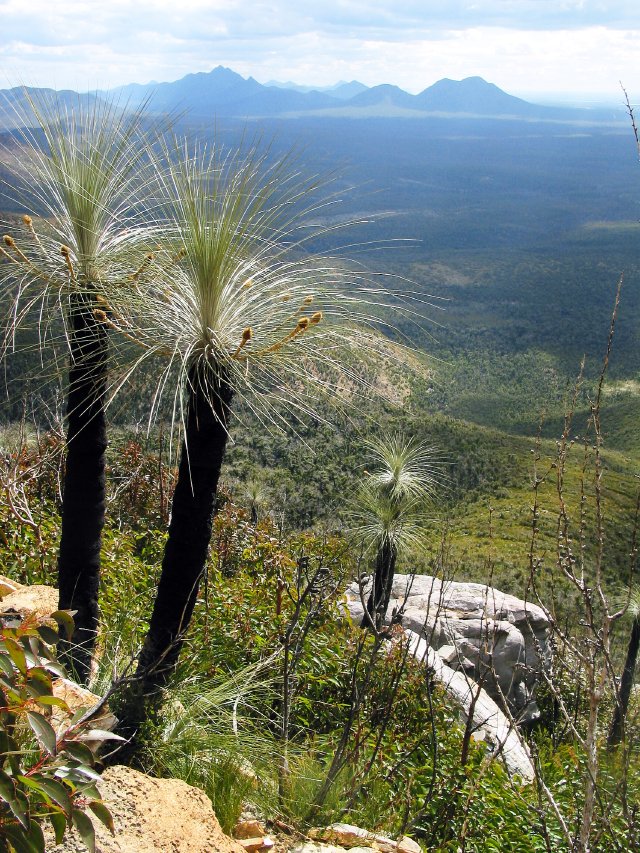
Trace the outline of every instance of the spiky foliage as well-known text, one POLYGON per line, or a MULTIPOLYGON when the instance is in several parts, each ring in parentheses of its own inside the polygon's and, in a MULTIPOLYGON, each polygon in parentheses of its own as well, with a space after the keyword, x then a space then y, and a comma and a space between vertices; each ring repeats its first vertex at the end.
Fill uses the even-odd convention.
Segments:
POLYGON ((365 446, 369 453, 370 463, 357 495, 357 507, 353 515, 353 530, 368 552, 373 552, 387 541, 398 551, 418 545, 428 522, 427 507, 444 481, 443 460, 436 449, 398 433, 390 437, 368 442, 365 446))
POLYGON ((123 286, 141 261, 141 243, 148 244, 149 230, 142 227, 141 209, 149 163, 149 142, 144 131, 144 111, 131 113, 115 104, 79 99, 75 110, 60 105, 53 99, 35 100, 26 93, 28 108, 22 118, 23 128, 17 132, 18 147, 10 152, 9 162, 14 161, 12 185, 8 190, 15 202, 24 205, 25 215, 17 222, 4 223, 8 231, 2 241, 3 278, 13 298, 10 332, 14 330, 30 313, 34 306, 40 305, 42 320, 47 321, 47 308, 65 306, 70 295, 81 293, 100 296, 103 286, 123 286))
POLYGON ((20 156, 15 191, 28 208, 17 228, 3 237, 1 272, 6 295, 13 307, 7 323, 6 346, 15 345, 15 331, 36 313, 41 332, 41 348, 58 320, 69 357, 67 401, 67 452, 62 511, 62 531, 58 565, 60 608, 76 611, 74 636, 62 652, 81 681, 88 678, 98 622, 98 590, 101 538, 105 507, 106 404, 108 397, 108 325, 106 292, 128 290, 142 243, 148 242, 150 230, 134 224, 134 204, 139 197, 149 146, 142 131, 143 117, 96 100, 89 107, 80 99, 77 110, 60 109, 55 101, 37 102, 27 96, 28 114, 23 117, 26 125, 36 122, 35 131, 26 126, 20 133, 20 156))
POLYGON ((282 403, 300 416, 313 410, 313 396, 360 380, 357 364, 380 353, 388 356, 391 346, 376 327, 385 323, 374 314, 384 301, 381 289, 366 286, 351 266, 308 254, 309 234, 317 234, 308 221, 317 208, 311 199, 317 184, 300 178, 287 160, 273 161, 253 149, 244 155, 201 146, 190 152, 186 144, 166 152, 167 171, 158 170, 165 239, 133 281, 134 300, 115 289, 108 306, 115 327, 140 345, 141 359, 164 355, 167 365, 157 384, 155 406, 169 388, 174 395, 175 420, 184 427, 180 464, 160 582, 148 632, 139 661, 140 694, 131 698, 128 728, 136 730, 144 700, 157 696, 176 664, 183 637, 190 620, 207 556, 218 480, 228 438, 233 399, 242 398, 268 428, 279 423, 282 403))
MULTIPOLYGON (((136 278, 137 307, 127 295, 123 304, 115 292, 110 303, 115 324, 141 347, 141 358, 161 355, 167 367, 157 383, 156 405, 169 388, 175 393, 175 414, 184 421, 184 403, 189 394, 189 376, 196 372, 204 389, 217 387, 221 375, 261 421, 271 426, 280 422, 283 404, 299 416, 314 411, 313 394, 354 390, 363 385, 363 364, 396 357, 401 345, 393 345, 381 334, 389 325, 390 290, 370 285, 356 265, 308 253, 310 241, 328 228, 312 224, 320 203, 313 201, 319 182, 302 178, 288 159, 274 161, 254 148, 242 154, 203 146, 191 154, 185 145, 167 153, 169 167, 161 176, 165 234, 170 235, 136 278)), ((417 314, 414 295, 405 292, 393 310, 408 316, 417 314)))
POLYGON ((419 500, 435 497, 442 475, 442 462, 435 448, 420 443, 413 439, 408 439, 399 432, 387 439, 372 440, 366 444, 371 460, 368 482, 370 487, 399 503, 406 499, 419 500))
POLYGON ((180 671, 167 688, 167 699, 161 713, 146 725, 139 761, 147 773, 181 779, 204 790, 212 801, 218 818, 226 831, 230 832, 238 820, 244 802, 248 798, 262 806, 274 809, 277 789, 273 782, 278 758, 279 746, 269 731, 269 713, 273 706, 275 694, 272 682, 265 673, 272 660, 268 659, 260 664, 244 667, 221 681, 199 675, 188 675, 180 671))
POLYGON ((402 550, 418 547, 425 536, 428 521, 427 508, 443 479, 442 470, 443 461, 435 449, 398 433, 387 439, 383 438, 367 444, 372 464, 357 494, 353 531, 366 553, 374 557, 375 567, 363 625, 373 624, 378 628, 383 623, 389 603, 397 558, 402 550))

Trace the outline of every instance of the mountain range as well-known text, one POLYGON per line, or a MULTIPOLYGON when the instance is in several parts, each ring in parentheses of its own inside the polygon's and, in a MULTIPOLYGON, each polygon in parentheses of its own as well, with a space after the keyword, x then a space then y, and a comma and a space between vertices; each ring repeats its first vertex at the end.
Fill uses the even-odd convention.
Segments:
MULTIPOLYGON (((180 114, 197 122, 219 117, 234 117, 242 119, 319 117, 352 118, 423 118, 427 116, 506 119, 586 124, 617 123, 628 119, 623 109, 580 109, 538 105, 513 96, 478 76, 457 81, 443 78, 415 96, 389 83, 368 88, 357 80, 322 89, 315 89, 290 83, 261 84, 251 77, 245 78, 228 68, 218 66, 209 72, 193 73, 173 82, 141 84, 134 83, 82 97, 113 97, 133 108, 147 101, 151 112, 180 114)), ((0 91, 0 124, 6 128, 15 126, 15 107, 24 98, 20 89, 0 91)), ((74 93, 64 92, 57 96, 65 102, 74 97, 74 93)))

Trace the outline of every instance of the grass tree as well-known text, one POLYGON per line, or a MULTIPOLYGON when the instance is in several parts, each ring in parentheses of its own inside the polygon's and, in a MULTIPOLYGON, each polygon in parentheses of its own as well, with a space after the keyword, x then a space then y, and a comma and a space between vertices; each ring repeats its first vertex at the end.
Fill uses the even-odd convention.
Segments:
POLYGON ((301 417, 313 412, 313 394, 334 394, 338 383, 350 387, 360 379, 358 365, 364 358, 389 357, 392 346, 376 329, 375 307, 384 301, 383 292, 367 285, 349 265, 310 255, 305 249, 311 228, 313 185, 299 177, 286 160, 274 161, 252 149, 243 155, 201 145, 195 152, 179 146, 170 153, 168 170, 161 179, 169 244, 155 254, 147 273, 136 282, 140 303, 132 313, 130 303, 111 306, 113 316, 122 317, 122 332, 137 340, 148 357, 163 356, 167 365, 158 382, 156 402, 172 388, 176 418, 183 430, 178 476, 157 596, 137 669, 142 696, 157 695, 176 665, 206 563, 219 478, 229 434, 232 409, 239 398, 263 430, 272 430, 283 417, 283 406, 301 417))
POLYGON ((64 480, 58 574, 60 608, 75 611, 75 631, 65 648, 66 660, 81 680, 88 679, 97 628, 101 537, 105 510, 105 453, 107 445, 105 408, 109 393, 109 328, 104 291, 129 287, 140 264, 142 243, 150 236, 133 218, 145 167, 147 144, 144 139, 142 112, 131 113, 103 102, 78 100, 77 109, 61 108, 55 101, 37 102, 27 96, 17 151, 11 152, 17 165, 12 192, 27 211, 17 223, 8 223, 0 254, 5 299, 12 301, 6 345, 14 345, 16 328, 37 316, 43 346, 54 342, 44 340, 52 329, 60 329, 68 359, 66 461, 64 480))
POLYGON ((361 543, 366 554, 371 555, 374 565, 362 626, 380 629, 384 623, 390 600, 397 559, 402 552, 420 545, 426 531, 428 502, 433 498, 441 478, 441 462, 433 448, 397 433, 391 437, 369 442, 370 466, 356 498, 354 533, 361 543))

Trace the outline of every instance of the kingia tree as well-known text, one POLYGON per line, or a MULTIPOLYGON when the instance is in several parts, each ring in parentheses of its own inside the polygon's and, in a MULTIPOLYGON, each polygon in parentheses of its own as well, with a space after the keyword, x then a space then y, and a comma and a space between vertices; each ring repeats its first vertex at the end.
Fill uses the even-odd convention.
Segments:
POLYGON ((13 346, 17 328, 26 321, 38 317, 42 347, 54 343, 46 337, 61 317, 62 335, 68 358, 66 458, 58 566, 59 608, 75 611, 75 631, 66 648, 67 659, 80 681, 88 680, 97 627, 101 537, 105 510, 105 453, 107 445, 105 407, 110 392, 108 324, 104 291, 127 290, 135 280, 151 232, 141 226, 140 200, 149 147, 143 129, 143 112, 131 113, 103 102, 79 100, 76 109, 64 109, 55 102, 35 101, 25 94, 27 106, 21 119, 26 128, 19 132, 14 185, 10 190, 26 211, 18 223, 8 223, 0 252, 4 296, 11 304, 6 345, 13 346))
POLYGON ((218 482, 229 434, 232 406, 239 397, 265 431, 277 426, 285 406, 300 417, 313 411, 313 395, 335 393, 337 383, 351 387, 361 379, 358 366, 397 351, 376 329, 375 306, 384 303, 383 292, 366 286, 355 271, 330 259, 311 256, 304 250, 314 206, 307 200, 314 188, 294 174, 285 160, 274 162, 252 150, 245 156, 203 146, 191 155, 185 146, 171 152, 162 184, 166 217, 163 228, 173 239, 156 253, 145 275, 136 282, 139 303, 132 313, 129 297, 120 305, 117 289, 110 307, 113 316, 123 318, 123 332, 136 339, 149 357, 160 355, 166 359, 166 368, 158 382, 157 397, 171 389, 177 419, 183 430, 178 477, 158 591, 137 671, 144 696, 157 694, 176 664, 206 563, 218 482))

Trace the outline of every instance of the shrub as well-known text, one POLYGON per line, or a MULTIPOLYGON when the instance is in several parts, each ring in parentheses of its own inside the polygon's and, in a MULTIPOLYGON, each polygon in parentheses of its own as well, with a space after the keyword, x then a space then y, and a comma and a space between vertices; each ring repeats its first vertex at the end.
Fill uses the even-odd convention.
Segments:
MULTIPOLYGON (((54 707, 71 714, 65 702, 53 694, 53 677, 64 677, 64 671, 52 649, 58 640, 58 631, 47 625, 36 625, 34 619, 26 619, 17 627, 1 626, 0 631, 0 850, 22 853, 39 853, 46 849, 42 823, 50 821, 57 843, 61 843, 68 828, 75 827, 91 852, 95 849, 94 829, 90 813, 113 831, 113 821, 95 786, 99 777, 94 768, 94 756, 86 741, 102 741, 116 736, 92 728, 84 709, 78 709, 64 730, 56 732, 50 721, 54 707)), ((51 615, 68 632, 73 622, 67 613, 59 611, 51 615)))

